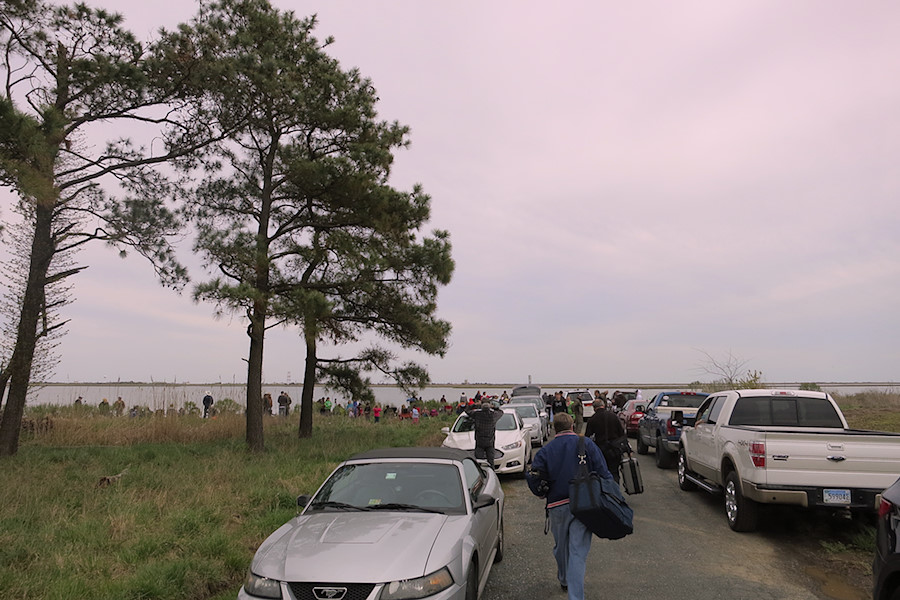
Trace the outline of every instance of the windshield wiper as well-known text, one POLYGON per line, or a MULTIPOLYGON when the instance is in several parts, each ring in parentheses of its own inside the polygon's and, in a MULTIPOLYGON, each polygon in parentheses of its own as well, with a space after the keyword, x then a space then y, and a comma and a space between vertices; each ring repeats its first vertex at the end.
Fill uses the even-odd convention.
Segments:
POLYGON ((345 510, 361 511, 369 509, 367 508, 363 508, 342 502, 330 501, 318 501, 310 504, 310 508, 316 509, 321 508, 335 508, 345 510))
POLYGON ((417 505, 400 503, 387 503, 383 504, 374 504, 366 508, 369 510, 389 510, 412 511, 416 511, 441 514, 444 514, 444 511, 436 509, 428 508, 417 505))

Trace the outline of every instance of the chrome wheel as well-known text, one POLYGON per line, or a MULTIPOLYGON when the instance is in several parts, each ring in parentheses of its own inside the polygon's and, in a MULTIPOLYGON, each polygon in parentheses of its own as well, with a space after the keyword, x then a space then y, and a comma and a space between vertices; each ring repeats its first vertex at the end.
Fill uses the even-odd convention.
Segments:
POLYGON ((679 488, 684 491, 692 491, 696 489, 696 484, 686 478, 688 470, 687 468, 685 450, 681 448, 678 455, 677 468, 677 477, 679 488))
POLYGON ((738 505, 736 495, 736 487, 734 481, 729 479, 725 487, 725 503, 726 513, 729 524, 733 526, 736 523, 738 515, 738 505))

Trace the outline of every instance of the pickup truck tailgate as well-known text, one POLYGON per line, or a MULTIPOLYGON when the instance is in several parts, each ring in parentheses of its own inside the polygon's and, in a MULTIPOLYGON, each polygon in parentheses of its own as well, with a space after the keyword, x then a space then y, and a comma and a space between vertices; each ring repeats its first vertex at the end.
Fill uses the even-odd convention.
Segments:
POLYGON ((768 428, 765 437, 765 475, 760 482, 770 486, 786 485, 867 489, 886 489, 900 476, 900 434, 878 433, 854 430, 808 430, 768 428))

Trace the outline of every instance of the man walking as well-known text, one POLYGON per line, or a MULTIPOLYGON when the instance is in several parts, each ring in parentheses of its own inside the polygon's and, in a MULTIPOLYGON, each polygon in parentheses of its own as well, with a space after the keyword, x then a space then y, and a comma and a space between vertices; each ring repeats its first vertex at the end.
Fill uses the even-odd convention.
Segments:
POLYGON ((601 452, 591 440, 585 439, 585 456, 578 456, 578 441, 580 437, 573 430, 573 418, 564 412, 554 415, 553 425, 556 435, 548 444, 539 450, 533 460, 531 468, 525 473, 530 490, 540 497, 546 498, 549 523, 555 542, 553 553, 557 564, 557 577, 562 589, 567 591, 568 600, 585 600, 584 582, 587 556, 590 549, 592 533, 571 512, 569 506, 569 481, 577 476, 580 460, 586 460, 590 470, 607 479, 612 478, 601 452))
POLYGON ((587 422, 584 435, 593 440, 602 452, 608 467, 617 483, 619 482, 619 467, 625 447, 628 443, 627 438, 621 422, 602 400, 595 400, 593 404, 595 413, 587 422))
POLYGON ((493 470, 494 466, 494 452, 496 423, 502 417, 503 413, 501 409, 492 407, 490 403, 486 401, 481 403, 480 409, 471 409, 465 412, 474 420, 475 458, 485 458, 493 470))

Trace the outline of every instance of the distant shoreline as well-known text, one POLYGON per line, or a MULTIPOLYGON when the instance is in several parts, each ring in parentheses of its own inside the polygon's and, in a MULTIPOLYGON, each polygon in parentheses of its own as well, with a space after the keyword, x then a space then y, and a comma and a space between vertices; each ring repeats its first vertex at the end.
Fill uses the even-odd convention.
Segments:
MULTIPOLYGON (((683 382, 679 383, 659 382, 567 383, 551 382, 532 384, 548 390, 559 388, 574 389, 667 389, 689 389, 697 382, 683 382)), ((77 382, 33 382, 32 386, 89 386, 93 387, 116 386, 205 386, 244 385, 246 382, 204 382, 176 381, 172 382, 160 381, 105 381, 99 382, 79 381, 77 382)), ((823 388, 842 387, 900 387, 900 381, 854 381, 836 382, 814 381, 797 381, 795 382, 763 382, 767 388, 796 388, 805 383, 813 383, 823 388)), ((504 388, 511 389, 524 383, 463 382, 459 383, 432 382, 425 387, 456 388, 504 388)), ((263 382, 263 386, 302 386, 304 382, 263 382)), ((372 387, 398 387, 393 383, 373 383, 372 387)), ((700 382, 705 384, 710 382, 700 382)))

